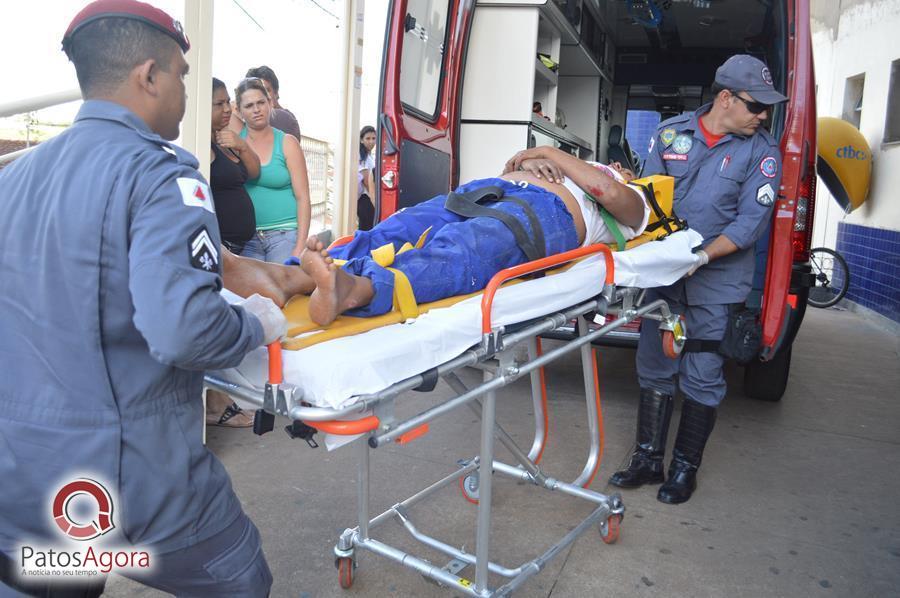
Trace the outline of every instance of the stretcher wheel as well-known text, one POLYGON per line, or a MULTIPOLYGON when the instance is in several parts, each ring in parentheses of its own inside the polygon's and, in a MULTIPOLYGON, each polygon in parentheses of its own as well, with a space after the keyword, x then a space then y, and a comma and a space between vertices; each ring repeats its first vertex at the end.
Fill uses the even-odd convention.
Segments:
POLYGON ((346 590, 352 586, 354 578, 354 572, 355 564, 352 558, 347 557, 336 558, 336 564, 339 574, 339 583, 341 588, 346 590))
POLYGON ((685 335, 683 317, 679 317, 674 326, 675 330, 662 330, 662 346, 664 354, 671 359, 677 358, 681 353, 686 339, 685 335))
POLYGON ((473 504, 479 504, 479 482, 477 473, 473 473, 459 479, 459 483, 460 489, 463 496, 467 501, 473 504))
POLYGON ((614 544, 618 540, 620 531, 620 525, 622 518, 622 514, 616 514, 609 516, 605 523, 600 525, 601 538, 604 543, 609 544, 614 544))
POLYGON ((675 342, 673 333, 669 331, 663 331, 662 336, 662 345, 664 354, 669 358, 674 359, 678 357, 681 351, 679 346, 675 342))

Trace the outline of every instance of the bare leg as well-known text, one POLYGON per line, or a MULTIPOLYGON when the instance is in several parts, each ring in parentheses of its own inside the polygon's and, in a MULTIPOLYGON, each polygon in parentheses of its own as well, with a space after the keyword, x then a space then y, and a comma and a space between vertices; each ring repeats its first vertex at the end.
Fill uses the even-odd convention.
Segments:
POLYGON ((311 293, 315 288, 315 282, 301 268, 294 266, 287 266, 236 256, 222 246, 224 287, 244 298, 256 293, 271 299, 282 308, 294 295, 311 293))
POLYGON ((316 289, 312 292, 309 307, 309 313, 312 320, 319 325, 327 325, 334 321, 338 315, 350 309, 366 305, 373 299, 374 292, 370 279, 349 274, 335 264, 317 237, 312 236, 307 241, 306 248, 301 255, 301 268, 315 281, 316 289))

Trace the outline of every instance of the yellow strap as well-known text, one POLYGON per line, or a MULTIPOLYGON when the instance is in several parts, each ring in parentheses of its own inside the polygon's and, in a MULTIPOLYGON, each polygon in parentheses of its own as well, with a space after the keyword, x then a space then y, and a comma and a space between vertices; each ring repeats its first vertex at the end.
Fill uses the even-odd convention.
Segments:
POLYGON ((389 243, 370 251, 373 260, 380 266, 387 267, 394 263, 395 253, 393 244, 389 243))
POLYGON ((395 253, 398 255, 414 249, 421 249, 424 245, 428 235, 432 227, 428 227, 420 236, 414 245, 409 242, 404 243, 400 250, 395 253))
POLYGON ((419 311, 411 284, 404 273, 394 268, 387 268, 394 276, 394 283, 393 300, 394 308, 400 312, 404 319, 415 318, 419 316, 419 311))
POLYGON ((415 248, 418 249, 422 248, 426 240, 427 236, 432 228, 430 225, 420 236, 415 245, 415 248))
MULTIPOLYGON (((398 270, 389 267, 395 261, 395 256, 411 250, 421 248, 424 244, 432 227, 428 227, 420 236, 415 245, 408 242, 403 245, 400 250, 395 252, 393 244, 386 244, 370 251, 373 261, 393 273, 394 279, 393 306, 395 310, 399 311, 404 319, 415 318, 420 314, 411 284, 405 274, 398 270)), ((334 260, 339 267, 345 264, 347 260, 334 260)))

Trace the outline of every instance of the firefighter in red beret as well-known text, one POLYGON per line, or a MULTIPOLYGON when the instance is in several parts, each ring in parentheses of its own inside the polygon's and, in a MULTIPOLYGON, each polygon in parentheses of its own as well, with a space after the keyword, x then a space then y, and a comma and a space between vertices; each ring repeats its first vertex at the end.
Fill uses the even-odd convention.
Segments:
POLYGON ((0 265, 4 287, 0 317, 0 480, 0 595, 97 596, 103 592, 106 572, 116 572, 173 595, 265 597, 273 583, 258 531, 243 510, 223 466, 202 444, 203 408, 201 398, 203 370, 235 367, 249 351, 282 337, 286 322, 272 301, 255 296, 234 307, 222 299, 220 237, 211 196, 194 156, 174 144, 185 109, 185 53, 190 47, 181 25, 165 12, 135 0, 97 0, 77 14, 63 37, 63 48, 75 67, 84 101, 72 126, 0 172, 0 265), (50 550, 62 567, 83 563, 89 569, 111 554, 115 558, 95 576, 61 577, 63 585, 39 577, 54 565, 50 550), (21 576, 36 565, 40 574, 21 576))

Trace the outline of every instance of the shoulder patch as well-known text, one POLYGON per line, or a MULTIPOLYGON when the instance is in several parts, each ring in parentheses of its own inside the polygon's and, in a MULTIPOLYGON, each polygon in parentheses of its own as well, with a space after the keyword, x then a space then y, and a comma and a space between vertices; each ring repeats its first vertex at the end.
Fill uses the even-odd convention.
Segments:
POLYGON ((188 241, 188 250, 190 263, 194 268, 208 272, 219 272, 219 252, 208 231, 207 226, 200 226, 190 237, 188 241))
POLYGON ((676 133, 675 129, 671 128, 665 128, 660 134, 660 140, 667 148, 671 143, 675 139, 676 133))
POLYGON ((686 154, 690 152, 693 144, 693 139, 691 135, 682 132, 675 137, 672 146, 672 150, 677 154, 686 154))
POLYGON ((185 206, 202 207, 211 213, 215 214, 215 209, 211 193, 208 186, 203 181, 188 177, 178 177, 176 180, 185 206))
POLYGON ((766 156, 760 163, 759 168, 761 172, 765 177, 770 178, 774 178, 777 173, 777 162, 775 158, 771 156, 766 156))
POLYGON ((758 188, 756 200, 760 205, 767 207, 773 205, 775 198, 774 190, 770 183, 766 183, 758 188))

